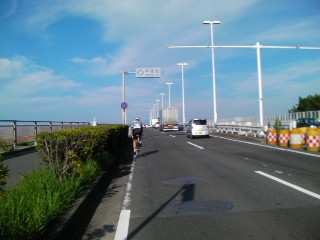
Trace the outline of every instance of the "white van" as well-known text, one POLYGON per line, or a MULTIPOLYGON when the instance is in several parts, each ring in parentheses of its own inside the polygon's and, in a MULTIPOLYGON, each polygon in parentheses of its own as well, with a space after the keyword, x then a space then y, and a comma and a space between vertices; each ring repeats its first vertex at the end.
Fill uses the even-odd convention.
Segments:
POLYGON ((201 137, 209 137, 209 130, 207 124, 207 120, 205 119, 193 119, 191 120, 190 120, 187 126, 187 136, 188 138, 201 137))

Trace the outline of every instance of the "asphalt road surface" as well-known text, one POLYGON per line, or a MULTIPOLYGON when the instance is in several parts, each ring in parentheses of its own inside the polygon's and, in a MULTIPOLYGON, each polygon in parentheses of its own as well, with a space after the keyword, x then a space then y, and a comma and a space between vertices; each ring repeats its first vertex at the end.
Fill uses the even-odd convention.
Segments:
POLYGON ((274 239, 281 240, 294 239, 320 240, 320 154, 268 146, 263 144, 249 143, 217 137, 190 139, 182 132, 169 132, 163 133, 153 129, 146 129, 144 134, 141 155, 133 164, 119 221, 115 239, 122 239, 126 237, 130 239, 156 240, 169 239, 198 240, 202 239, 223 240, 274 239))

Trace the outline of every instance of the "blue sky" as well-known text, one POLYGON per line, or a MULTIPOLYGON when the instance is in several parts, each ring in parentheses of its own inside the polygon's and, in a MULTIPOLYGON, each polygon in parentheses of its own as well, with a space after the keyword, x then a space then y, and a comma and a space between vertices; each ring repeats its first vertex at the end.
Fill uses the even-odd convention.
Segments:
MULTIPOLYGON (((133 0, 112 1, 108 0, 66 0, 62 1, 40 0, 0 0, 0 119, 75 121, 91 121, 95 116, 100 123, 122 123, 122 111, 120 107, 122 98, 121 75, 122 70, 133 71, 141 67, 161 67, 161 78, 137 78, 132 74, 126 76, 126 100, 128 104, 127 115, 128 122, 138 115, 144 120, 149 120, 150 111, 157 99, 161 99, 160 93, 164 91, 164 106, 168 106, 168 86, 164 83, 171 82, 171 105, 179 108, 180 121, 182 117, 181 67, 176 63, 187 62, 184 72, 185 86, 185 102, 186 120, 196 117, 213 118, 211 50, 207 48, 195 49, 167 49, 166 45, 210 45, 210 26, 201 23, 205 20, 219 20, 223 23, 214 27, 214 41, 216 45, 253 45, 259 42, 263 45, 290 46, 309 46, 320 47, 320 2, 316 0, 271 0, 267 1, 251 0, 224 1, 212 0, 179 0, 175 1, 133 0)), ((285 113, 298 102, 298 98, 320 93, 320 50, 261 49, 264 114, 285 113)), ((259 115, 259 104, 256 51, 252 49, 215 49, 217 108, 218 120, 223 118, 259 115)))

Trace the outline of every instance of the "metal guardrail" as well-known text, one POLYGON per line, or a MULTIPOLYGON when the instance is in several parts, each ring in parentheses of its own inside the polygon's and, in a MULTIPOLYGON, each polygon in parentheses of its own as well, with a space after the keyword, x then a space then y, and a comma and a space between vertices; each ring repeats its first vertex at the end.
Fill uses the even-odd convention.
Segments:
MULTIPOLYGON (((277 114, 265 115, 264 118, 264 122, 265 124, 272 123, 277 120, 284 121, 294 121, 299 118, 306 118, 308 117, 313 118, 320 119, 320 111, 309 111, 305 112, 299 112, 291 113, 277 114)), ((246 117, 242 117, 224 118, 218 119, 219 124, 220 123, 229 123, 233 122, 238 123, 242 123, 244 124, 246 122, 259 123, 259 116, 248 116, 246 117)))
POLYGON ((276 114, 264 116, 264 121, 263 126, 259 126, 259 117, 255 116, 256 117, 239 117, 219 119, 217 124, 215 126, 212 122, 214 121, 212 119, 208 119, 208 121, 211 131, 230 133, 236 134, 247 135, 245 136, 251 135, 261 137, 266 137, 266 133, 268 128, 274 127, 276 120, 280 121, 283 128, 291 130, 296 127, 296 120, 299 118, 304 118, 308 117, 318 119, 320 119, 320 111, 310 111, 308 112, 300 112, 281 114, 276 114))
POLYGON ((264 137, 265 135, 264 131, 261 130, 263 129, 259 126, 255 126, 237 125, 231 125, 227 124, 229 125, 216 125, 216 127, 212 129, 212 131, 224 133, 238 134, 241 135, 259 137, 264 137))
MULTIPOLYGON (((246 124, 234 124, 236 123, 228 124, 230 123, 218 124, 216 125, 211 127, 211 131, 226 133, 238 134, 240 135, 258 137, 266 137, 266 133, 268 129, 268 127, 270 128, 274 128, 274 121, 272 124, 269 122, 265 122, 263 127, 257 125, 257 123, 253 124, 252 123, 246 124)), ((296 122, 294 121, 282 121, 281 123, 281 127, 285 129, 291 130, 296 127, 296 122)))
POLYGON ((36 145, 36 140, 35 142, 36 137, 39 132, 51 132, 59 130, 71 129, 90 125, 90 122, 74 122, 52 121, 45 121, 11 120, 0 120, 0 140, 2 140, 2 147, 6 147, 11 146, 15 149, 18 144, 23 144, 27 142, 34 142, 34 145, 36 145), (5 146, 4 143, 9 143, 5 146))

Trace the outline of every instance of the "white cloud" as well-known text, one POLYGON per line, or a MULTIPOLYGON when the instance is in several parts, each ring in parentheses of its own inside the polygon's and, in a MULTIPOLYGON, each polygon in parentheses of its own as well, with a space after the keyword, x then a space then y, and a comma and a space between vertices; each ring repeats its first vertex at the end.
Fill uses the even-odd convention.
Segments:
POLYGON ((24 59, 14 58, 12 60, 4 58, 0 58, 0 79, 6 79, 11 77, 12 76, 23 67, 23 65, 24 59))
POLYGON ((6 82, 3 86, 3 90, 7 90, 10 92, 4 92, 4 94, 9 95, 13 94, 22 93, 28 95, 31 93, 39 92, 42 90, 46 89, 58 91, 59 90, 68 89, 73 87, 78 86, 78 84, 64 76, 55 74, 54 71, 48 68, 34 64, 33 62, 23 57, 18 56, 11 59, 0 59, 0 78, 6 80, 6 82))

